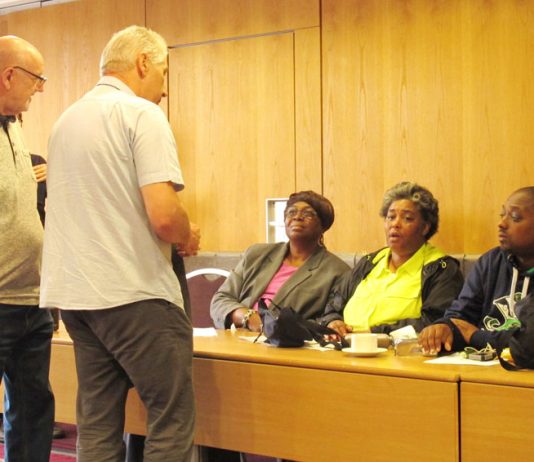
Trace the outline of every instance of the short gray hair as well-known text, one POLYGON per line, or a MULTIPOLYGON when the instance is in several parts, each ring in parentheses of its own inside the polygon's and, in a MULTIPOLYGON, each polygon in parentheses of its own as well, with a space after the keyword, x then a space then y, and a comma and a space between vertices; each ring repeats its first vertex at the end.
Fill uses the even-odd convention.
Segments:
POLYGON ((385 193, 380 211, 380 216, 385 218, 392 203, 396 201, 405 199, 413 202, 418 207, 424 221, 429 224, 429 230, 425 236, 426 240, 430 239, 438 230, 439 222, 439 209, 438 202, 429 190, 415 183, 409 182, 401 182, 392 187, 385 193))
POLYGON ((100 74, 104 75, 109 72, 121 72, 131 70, 135 65, 136 59, 141 53, 145 53, 152 63, 157 64, 165 62, 168 54, 166 41, 161 35, 145 27, 132 25, 114 34, 103 50, 100 61, 100 74))

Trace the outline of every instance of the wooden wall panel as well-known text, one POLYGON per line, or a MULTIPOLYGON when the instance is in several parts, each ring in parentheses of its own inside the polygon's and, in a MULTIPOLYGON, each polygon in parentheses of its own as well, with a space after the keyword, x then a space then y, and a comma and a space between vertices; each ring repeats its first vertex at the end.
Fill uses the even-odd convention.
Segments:
POLYGON ((440 232, 431 240, 447 250, 455 252, 462 249, 464 228, 460 204, 456 197, 461 197, 463 184, 461 148, 462 144, 461 118, 462 110, 461 26, 459 6, 453 2, 430 1, 408 2, 395 1, 389 4, 388 13, 384 18, 385 49, 382 56, 383 88, 384 98, 381 110, 384 123, 384 174, 384 190, 403 180, 415 181, 429 188, 440 202, 440 232))
POLYGON ((459 208, 465 216, 465 252, 476 253, 497 245, 497 226, 501 207, 511 192, 520 187, 534 184, 534 164, 532 160, 534 149, 534 2, 514 0, 502 1, 477 1, 463 2, 464 46, 463 88, 464 98, 463 130, 464 196, 459 208))
POLYGON ((296 141, 295 154, 296 174, 295 191, 312 189, 317 192, 322 192, 322 160, 321 93, 320 70, 320 28, 312 28, 295 31, 295 143, 296 141))
POLYGON ((454 212, 455 197, 462 194, 461 143, 461 71, 458 31, 459 11, 445 2, 373 1, 350 1, 324 0, 323 5, 323 77, 325 120, 324 168, 325 194, 331 196, 338 211, 339 220, 332 232, 336 250, 371 250, 384 244, 382 221, 377 214, 384 191, 401 180, 416 181, 429 188, 440 201, 442 233, 434 240, 450 250, 462 248, 463 222, 454 212))
POLYGON ((84 0, 49 7, 13 13, 7 16, 8 33, 18 35, 36 45, 44 56, 45 62, 45 74, 49 79, 45 86, 44 93, 35 95, 29 111, 24 114, 24 127, 26 140, 30 150, 47 156, 47 140, 54 122, 67 107, 91 88, 99 78, 99 62, 101 51, 113 33, 131 24, 144 24, 144 0, 130 0, 126 2, 119 0, 84 0))
POLYGON ((240 36, 263 34, 309 27, 318 27, 320 22, 319 7, 320 0, 146 0, 147 25, 162 34, 171 45, 176 45, 216 40, 240 36))
POLYGON ((170 51, 169 92, 170 119, 177 141, 186 183, 184 198, 192 220, 200 224, 202 231, 202 248, 206 250, 242 250, 251 244, 265 239, 265 198, 287 196, 295 187, 294 69, 293 34, 288 33, 238 40, 225 41, 174 49, 170 51))
POLYGON ((441 201, 441 230, 434 241, 451 253, 479 253, 496 244, 495 233, 500 206, 512 190, 534 182, 534 164, 529 162, 534 146, 534 59, 534 2, 522 0, 206 0, 83 0, 4 16, 0 22, 1 33, 17 34, 39 45, 45 57, 48 81, 44 94, 36 95, 24 124, 30 150, 45 154, 49 131, 59 114, 93 85, 98 77, 98 61, 102 48, 113 32, 132 23, 146 24, 163 34, 171 44, 184 46, 171 51, 169 115, 177 136, 188 187, 184 194, 193 218, 202 225, 204 250, 240 250, 264 238, 264 197, 286 195, 297 189, 321 189, 336 205, 336 222, 325 238, 332 251, 365 252, 383 245, 383 225, 377 213, 384 190, 403 179, 415 180, 429 187, 441 201))
POLYGON ((383 245, 382 224, 376 215, 384 190, 401 180, 410 179, 426 186, 439 198, 441 215, 440 232, 433 241, 451 253, 479 253, 496 245, 497 212, 508 194, 519 186, 534 183, 534 165, 526 160, 534 145, 533 118, 534 72, 534 3, 517 0, 502 1, 380 0, 322 0, 322 48, 324 193, 334 201, 339 218, 330 235, 335 250, 354 251, 370 250, 383 245))
POLYGON ((381 58, 383 45, 381 39, 381 5, 368 1, 354 2, 334 1, 323 1, 322 40, 323 129, 323 174, 324 194, 333 202, 336 212, 336 222, 327 235, 329 248, 350 251, 371 251, 383 242, 381 225, 377 217, 377 212, 383 187, 383 137, 384 123, 380 109, 383 98, 382 87, 381 58))

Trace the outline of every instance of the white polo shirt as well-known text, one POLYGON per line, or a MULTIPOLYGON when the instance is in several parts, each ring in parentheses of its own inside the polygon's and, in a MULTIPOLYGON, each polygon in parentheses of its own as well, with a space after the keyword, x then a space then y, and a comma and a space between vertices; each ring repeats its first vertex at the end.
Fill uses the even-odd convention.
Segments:
POLYGON ((183 307, 181 291, 170 261, 171 246, 158 239, 149 222, 140 190, 144 185, 172 181, 177 190, 184 188, 174 137, 166 117, 157 105, 135 95, 127 85, 114 77, 103 77, 95 88, 65 111, 54 126, 49 142, 48 171, 47 183, 48 195, 41 282, 40 306, 67 309, 105 309, 147 299, 162 298, 183 307))

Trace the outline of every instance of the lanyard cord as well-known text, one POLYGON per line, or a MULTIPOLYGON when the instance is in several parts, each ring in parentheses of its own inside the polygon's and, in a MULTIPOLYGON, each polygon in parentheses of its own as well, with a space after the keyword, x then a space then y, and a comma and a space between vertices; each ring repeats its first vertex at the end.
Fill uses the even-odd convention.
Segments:
POLYGON ((7 136, 9 142, 13 157, 14 164, 16 167, 16 157, 15 152, 11 138, 9 132, 8 125, 9 121, 7 120, 3 120, 2 123, 2 127, 7 136))

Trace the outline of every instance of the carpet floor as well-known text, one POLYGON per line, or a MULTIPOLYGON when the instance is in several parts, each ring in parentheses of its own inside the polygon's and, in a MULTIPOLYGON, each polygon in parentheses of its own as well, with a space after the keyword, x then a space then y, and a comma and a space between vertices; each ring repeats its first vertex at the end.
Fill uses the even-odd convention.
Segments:
MULTIPOLYGON (((65 432, 65 438, 53 439, 52 449, 52 453, 48 462, 76 462, 76 425, 58 424, 65 432)), ((4 462, 4 445, 0 443, 0 462, 4 462)))
MULTIPOLYGON (((55 424, 62 428, 65 433, 65 437, 63 438, 54 439, 52 446, 52 453, 48 462, 76 462, 76 440, 77 434, 75 425, 63 424, 55 424)), ((246 454, 246 462, 276 462, 276 459, 265 456, 246 454)), ((4 447, 3 443, 0 443, 0 462, 4 462, 4 447)))

